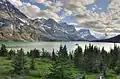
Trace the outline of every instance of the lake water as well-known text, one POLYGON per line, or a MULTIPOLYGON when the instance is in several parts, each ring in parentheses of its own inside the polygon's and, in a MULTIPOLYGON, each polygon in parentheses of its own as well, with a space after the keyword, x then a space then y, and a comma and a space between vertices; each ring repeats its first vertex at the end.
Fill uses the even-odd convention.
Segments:
MULTIPOLYGON (((109 51, 111 47, 112 49, 114 47, 114 43, 105 43, 101 42, 103 43, 99 42, 86 42, 82 41, 78 42, 79 41, 75 42, 0 42, 0 44, 5 44, 6 45, 8 49, 16 49, 14 50, 22 48, 25 50, 23 51, 30 51, 32 49, 36 48, 40 50, 42 50, 42 48, 43 48, 48 51, 51 52, 52 52, 52 51, 54 48, 56 52, 59 48, 61 44, 62 45, 66 45, 69 52, 73 50, 75 50, 75 49, 77 46, 78 45, 82 47, 84 50, 85 46, 86 45, 87 45, 91 44, 96 46, 100 48, 104 47, 106 51, 109 51)), ((118 44, 117 42, 116 45, 120 46, 119 42, 118 44)))

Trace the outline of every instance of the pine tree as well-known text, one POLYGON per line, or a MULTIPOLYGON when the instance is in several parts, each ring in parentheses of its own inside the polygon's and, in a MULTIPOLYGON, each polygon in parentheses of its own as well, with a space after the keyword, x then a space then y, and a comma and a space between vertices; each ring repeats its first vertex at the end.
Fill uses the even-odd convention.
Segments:
POLYGON ((30 52, 27 51, 27 52, 26 56, 30 57, 30 52))
POLYGON ((108 58, 110 58, 110 62, 109 67, 110 69, 114 69, 114 68, 116 65, 118 58, 118 57, 120 50, 119 51, 120 48, 118 46, 114 45, 114 49, 111 49, 110 53, 110 57, 108 58))
POLYGON ((83 61, 83 57, 82 48, 79 46, 78 46, 75 51, 74 54, 74 63, 76 67, 81 67, 83 61))
POLYGON ((109 64, 109 55, 107 51, 105 51, 104 46, 101 51, 101 70, 105 78, 106 74, 106 72, 108 68, 109 64))
POLYGON ((35 57, 38 58, 40 57, 40 53, 39 50, 35 49, 32 51, 35 53, 35 57))
POLYGON ((5 45, 3 44, 1 45, 0 56, 7 56, 8 52, 5 45))
POLYGON ((40 53, 38 49, 37 51, 36 47, 34 50, 30 50, 29 56, 31 57, 34 56, 35 58, 39 58, 40 57, 40 53))
POLYGON ((53 48, 52 55, 52 61, 56 61, 56 57, 57 57, 54 51, 54 50, 53 48))
POLYGON ((18 50, 16 55, 14 59, 13 58, 12 67, 14 68, 13 72, 16 74, 20 75, 24 75, 25 73, 25 68, 26 70, 25 65, 26 61, 24 56, 24 52, 23 49, 19 49, 21 50, 18 50))
POLYGON ((104 50, 104 46, 101 51, 101 54, 104 66, 108 66, 108 60, 109 62, 107 51, 104 50))
POLYGON ((83 68, 84 68, 86 72, 100 72, 101 70, 101 65, 102 67, 101 63, 102 59, 101 58, 103 57, 101 57, 99 48, 95 47, 97 46, 89 45, 88 47, 86 46, 85 48, 84 55, 83 68))
POLYGON ((74 58, 74 56, 73 55, 73 51, 69 53, 69 58, 72 62, 74 58))
POLYGON ((47 75, 46 77, 46 79, 73 79, 71 71, 70 71, 71 64, 70 64, 69 59, 67 58, 66 57, 68 57, 68 56, 66 56, 67 54, 65 54, 67 50, 66 46, 64 46, 64 48, 62 46, 60 46, 60 50, 58 51, 58 57, 56 58, 56 61, 53 62, 52 66, 50 67, 50 70, 51 71, 50 74, 47 75), (64 57, 65 56, 65 57, 64 57))
POLYGON ((86 72, 92 72, 92 70, 91 70, 93 66, 93 46, 91 45, 87 46, 89 47, 85 46, 84 54, 83 67, 86 72))
POLYGON ((8 54, 8 59, 10 59, 14 58, 15 54, 15 51, 11 49, 8 54))
POLYGON ((31 57, 30 68, 30 69, 35 70, 35 59, 34 52, 33 52, 31 57))
POLYGON ((63 50, 63 56, 67 58, 68 58, 68 54, 66 45, 64 45, 63 50))
POLYGON ((43 47, 42 50, 42 56, 40 57, 45 58, 45 51, 43 47))
POLYGON ((116 66, 114 67, 114 71, 117 72, 115 73, 119 75, 120 73, 120 53, 118 56, 118 61, 117 59, 116 66))
MULTIPOLYGON (((99 73, 103 72, 103 70, 102 59, 101 61, 102 57, 101 56, 97 56, 94 60, 92 60, 91 70, 90 71, 94 73, 99 73)), ((99 53, 99 55, 100 55, 100 54, 99 53)))

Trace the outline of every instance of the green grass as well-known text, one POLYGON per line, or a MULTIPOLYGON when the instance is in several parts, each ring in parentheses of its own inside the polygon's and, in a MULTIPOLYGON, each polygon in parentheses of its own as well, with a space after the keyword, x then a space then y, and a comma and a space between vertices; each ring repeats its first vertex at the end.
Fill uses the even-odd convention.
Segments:
MULTIPOLYGON (((30 70, 28 74, 28 75, 25 76, 25 78, 23 78, 19 76, 14 76, 16 77, 11 79, 42 79, 43 79, 45 75, 45 74, 49 72, 49 68, 51 65, 52 61, 51 61, 48 59, 41 59, 37 58, 39 59, 35 59, 36 66, 35 64, 36 68, 36 70, 30 70)), ((10 75, 10 71, 14 68, 12 68, 11 63, 12 61, 11 60, 7 60, 7 58, 5 57, 0 57, 0 79, 9 79, 11 78, 9 78, 11 74, 10 75)), ((83 74, 84 72, 74 67, 72 68, 71 69, 71 70, 73 74, 74 77, 80 74, 83 74)), ((102 74, 86 74, 86 79, 95 79, 102 74)), ((108 74, 108 79, 120 79, 120 77, 115 75, 111 70, 108 74)), ((27 58, 27 62, 28 61, 26 65, 28 68, 30 63, 30 58, 27 58)))

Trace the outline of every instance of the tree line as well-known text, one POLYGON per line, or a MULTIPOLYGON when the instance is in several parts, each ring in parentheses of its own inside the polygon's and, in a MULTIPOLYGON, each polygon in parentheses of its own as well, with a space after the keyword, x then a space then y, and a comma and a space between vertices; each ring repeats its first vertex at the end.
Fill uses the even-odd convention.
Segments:
MULTIPOLYGON (((28 54, 25 54, 23 49, 22 48, 16 52, 14 52, 16 51, 11 49, 9 52, 6 47, 6 46, 2 44, 1 47, 0 52, 0 56, 7 57, 7 59, 12 60, 12 62, 11 63, 13 68, 12 73, 15 74, 20 75, 24 75, 28 73, 30 69, 31 70, 35 70, 36 69, 35 64, 35 59, 37 58, 44 59, 48 59, 52 61, 51 67, 48 69, 51 70, 47 73, 46 74, 45 79, 74 79, 71 69, 72 68, 76 68, 84 72, 81 74, 85 75, 85 73, 102 73, 104 77, 108 78, 107 77, 107 73, 109 70, 113 70, 115 73, 115 74, 119 75, 120 73, 120 47, 116 45, 114 45, 114 48, 110 49, 110 52, 107 52, 104 48, 104 47, 101 49, 96 46, 89 44, 88 46, 86 45, 84 50, 79 46, 72 52, 68 52, 67 49, 66 45, 62 46, 62 44, 57 52, 53 49, 52 53, 45 51, 44 47, 41 52, 39 49, 29 50, 31 51, 26 53, 28 54), (31 66, 29 68, 25 67, 26 62, 26 57, 29 57, 31 60, 29 65, 31 66)), ((85 78, 86 77, 82 78, 85 79, 85 78)))

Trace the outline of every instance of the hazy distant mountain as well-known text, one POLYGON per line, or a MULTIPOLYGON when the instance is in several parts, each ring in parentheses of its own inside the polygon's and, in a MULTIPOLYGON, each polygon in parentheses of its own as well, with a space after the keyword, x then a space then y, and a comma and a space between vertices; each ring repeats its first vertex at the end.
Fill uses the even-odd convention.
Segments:
POLYGON ((94 40, 98 39, 96 38, 95 37, 91 35, 90 31, 85 29, 82 29, 78 31, 76 31, 75 26, 66 24, 67 23, 60 23, 60 24, 53 20, 53 19, 50 19, 46 20, 43 27, 44 27, 47 32, 48 33, 54 37, 58 40, 67 40, 71 41, 78 40, 94 40))
POLYGON ((116 43, 120 43, 120 35, 107 39, 100 40, 96 40, 96 42, 111 42, 116 43))
POLYGON ((93 36, 90 32, 90 30, 86 29, 80 29, 76 34, 82 38, 86 40, 90 40, 89 41, 93 40, 97 40, 97 38, 93 36))

